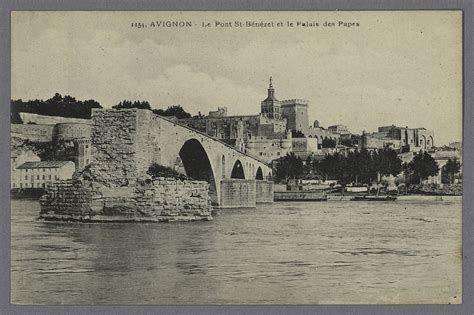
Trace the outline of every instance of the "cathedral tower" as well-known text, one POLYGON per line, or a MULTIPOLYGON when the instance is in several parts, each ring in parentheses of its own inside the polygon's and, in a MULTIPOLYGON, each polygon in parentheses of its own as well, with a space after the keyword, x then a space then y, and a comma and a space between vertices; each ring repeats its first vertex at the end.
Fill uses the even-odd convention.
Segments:
POLYGON ((281 119, 281 102, 276 99, 275 96, 275 91, 273 87, 272 78, 271 76, 270 78, 268 91, 268 95, 266 99, 261 102, 261 113, 267 117, 277 119, 281 119))

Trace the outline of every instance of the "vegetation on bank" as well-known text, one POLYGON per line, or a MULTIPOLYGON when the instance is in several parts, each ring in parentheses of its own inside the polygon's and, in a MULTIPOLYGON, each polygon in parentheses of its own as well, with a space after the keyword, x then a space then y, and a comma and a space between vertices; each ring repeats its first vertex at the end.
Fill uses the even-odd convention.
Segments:
POLYGON ((82 101, 68 95, 63 96, 57 93, 51 98, 46 100, 34 100, 24 101, 20 99, 16 100, 11 100, 11 123, 15 124, 19 124, 23 123, 19 114, 21 112, 50 116, 56 116, 72 118, 91 119, 91 112, 93 108, 103 108, 97 101, 91 99, 91 100, 82 101))
POLYGON ((445 183, 452 184, 454 183, 455 175, 459 173, 461 168, 460 162, 455 158, 453 159, 448 159, 447 163, 443 166, 442 171, 442 182, 445 183))
POLYGON ((145 109, 152 110, 156 114, 162 116, 169 117, 173 116, 179 119, 191 118, 191 114, 185 111, 181 105, 175 105, 169 106, 166 110, 160 109, 152 109, 148 101, 135 101, 133 102, 128 100, 124 100, 118 104, 111 107, 115 109, 132 108, 145 109))
POLYGON ((42 161, 73 161, 76 154, 74 146, 72 143, 61 140, 54 142, 36 142, 26 139, 12 138, 11 145, 11 151, 17 150, 30 151, 34 153, 39 156, 42 161))
MULTIPOLYGON (((53 97, 44 101, 39 99, 26 101, 21 99, 15 100, 11 100, 11 123, 16 124, 24 123, 20 117, 19 113, 23 112, 49 116, 54 116, 72 118, 91 119, 92 108, 102 108, 101 104, 93 99, 82 101, 68 95, 63 96, 57 92, 53 97)), ((179 119, 192 118, 191 114, 185 111, 181 105, 176 105, 168 106, 167 109, 152 109, 149 101, 136 101, 124 100, 111 107, 116 109, 129 108, 135 108, 152 110, 156 114, 167 117, 175 116, 179 119)))
MULTIPOLYGON (((342 185, 353 184, 357 185, 364 184, 369 184, 380 181, 381 177, 386 176, 404 174, 404 182, 407 184, 419 184, 430 176, 434 176, 438 174, 439 168, 437 163, 429 153, 425 152, 418 152, 410 163, 402 163, 401 159, 397 156, 397 152, 390 149, 383 149, 376 151, 359 150, 345 154, 338 153, 326 155, 321 161, 309 159, 305 163, 298 157, 291 153, 277 160, 277 164, 275 172, 275 177, 278 182, 286 182, 290 179, 299 179, 311 177, 310 175, 325 179, 336 180, 342 185)), ((446 170, 454 174, 460 170, 457 163, 451 161, 446 170)))

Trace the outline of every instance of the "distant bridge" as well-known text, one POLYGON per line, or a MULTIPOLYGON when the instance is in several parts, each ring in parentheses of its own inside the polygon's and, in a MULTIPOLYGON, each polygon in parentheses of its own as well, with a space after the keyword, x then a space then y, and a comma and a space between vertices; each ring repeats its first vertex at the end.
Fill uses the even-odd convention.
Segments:
MULTIPOLYGON (((95 166, 98 176, 103 178, 103 183, 110 187, 123 185, 145 174, 151 164, 155 163, 173 168, 180 159, 187 175, 193 179, 204 180, 210 183, 210 196, 213 204, 219 206, 226 206, 222 196, 227 192, 231 192, 234 199, 241 193, 243 198, 248 194, 248 189, 253 189, 253 196, 258 202, 260 195, 266 194, 265 202, 270 202, 273 198, 273 186, 269 187, 272 174, 272 169, 263 162, 237 150, 225 143, 200 132, 155 114, 149 110, 133 109, 93 109, 92 118, 92 133, 91 138, 93 158, 98 166, 95 166)), ((232 206, 240 205, 234 200, 232 206)), ((245 199, 241 204, 246 205, 245 199)))

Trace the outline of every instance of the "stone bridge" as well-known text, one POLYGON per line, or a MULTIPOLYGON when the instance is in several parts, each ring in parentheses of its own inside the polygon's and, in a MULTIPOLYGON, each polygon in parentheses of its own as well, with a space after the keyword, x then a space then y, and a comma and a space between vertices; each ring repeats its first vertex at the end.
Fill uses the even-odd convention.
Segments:
POLYGON ((209 194, 213 204, 219 207, 254 207, 256 202, 273 202, 273 186, 271 181, 272 171, 270 167, 264 163, 237 150, 223 142, 212 138, 205 134, 157 115, 148 110, 136 109, 93 109, 92 116, 92 132, 91 137, 92 153, 95 182, 101 184, 103 188, 120 191, 120 187, 128 186, 145 175, 151 164, 155 163, 173 168, 181 164, 187 176, 194 179, 207 181, 210 185, 209 194))

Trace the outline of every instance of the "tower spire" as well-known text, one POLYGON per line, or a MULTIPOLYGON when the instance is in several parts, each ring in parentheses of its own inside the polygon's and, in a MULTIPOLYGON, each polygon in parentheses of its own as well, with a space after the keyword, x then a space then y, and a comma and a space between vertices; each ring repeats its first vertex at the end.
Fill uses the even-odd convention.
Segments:
POLYGON ((275 97, 275 92, 273 87, 273 83, 272 76, 270 76, 269 82, 268 95, 268 99, 274 99, 275 97))

